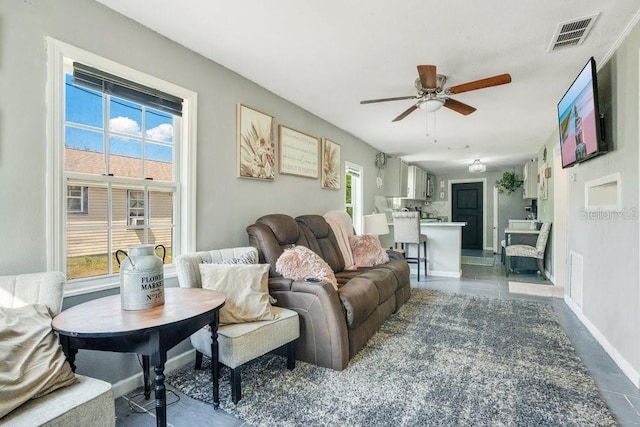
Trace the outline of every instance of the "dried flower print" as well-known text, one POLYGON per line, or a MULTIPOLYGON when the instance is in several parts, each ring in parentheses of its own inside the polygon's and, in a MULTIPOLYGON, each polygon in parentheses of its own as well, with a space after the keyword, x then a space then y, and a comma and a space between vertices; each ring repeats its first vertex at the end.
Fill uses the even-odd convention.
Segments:
POLYGON ((322 173, 322 187, 332 189, 340 189, 340 146, 330 140, 324 139, 323 144, 322 173))
POLYGON ((274 180, 275 176, 275 145, 273 139, 273 119, 272 117, 245 106, 239 105, 238 113, 239 117, 239 176, 244 177, 274 180))

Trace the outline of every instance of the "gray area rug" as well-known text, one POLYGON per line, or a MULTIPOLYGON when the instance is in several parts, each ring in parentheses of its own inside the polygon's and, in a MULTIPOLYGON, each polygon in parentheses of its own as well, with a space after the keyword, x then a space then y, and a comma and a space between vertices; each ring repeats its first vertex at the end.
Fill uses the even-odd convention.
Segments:
MULTIPOLYGON (((243 397, 236 406, 230 401, 229 369, 224 368, 221 380, 221 408, 255 426, 592 426, 609 426, 616 424, 593 381, 558 322, 551 306, 541 302, 497 299, 424 290, 413 290, 411 299, 389 319, 343 371, 335 371, 298 361, 294 371, 287 371, 285 357, 267 355, 245 365, 242 372, 243 397)), ((210 370, 194 371, 190 364, 167 376, 167 382, 191 397, 208 402, 212 400, 210 370)))
POLYGON ((461 263, 467 265, 489 266, 490 267, 494 266, 495 261, 494 257, 485 257, 465 256, 461 256, 461 263))

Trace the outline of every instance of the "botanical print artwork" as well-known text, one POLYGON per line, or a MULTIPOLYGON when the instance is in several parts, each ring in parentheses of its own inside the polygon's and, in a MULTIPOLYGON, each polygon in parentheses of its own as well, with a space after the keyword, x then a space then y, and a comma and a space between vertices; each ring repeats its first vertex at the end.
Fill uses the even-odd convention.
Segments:
POLYGON ((274 118, 244 105, 238 104, 238 176, 242 177, 269 180, 275 180, 275 147, 273 135, 274 123, 274 118))
POLYGON ((322 188, 335 189, 340 189, 340 175, 341 171, 340 162, 340 153, 341 149, 339 145, 327 139, 323 138, 322 149, 322 188))

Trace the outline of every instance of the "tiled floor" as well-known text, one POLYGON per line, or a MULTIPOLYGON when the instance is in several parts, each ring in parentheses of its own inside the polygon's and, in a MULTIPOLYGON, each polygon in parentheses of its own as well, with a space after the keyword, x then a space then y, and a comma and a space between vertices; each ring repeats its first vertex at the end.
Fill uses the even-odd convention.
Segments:
MULTIPOLYGON (((449 292, 475 294, 507 299, 514 298, 532 299, 547 302, 552 305, 558 316, 562 325, 585 365, 590 372, 617 420, 620 426, 640 426, 640 391, 629 381, 561 299, 509 293, 508 280, 551 285, 537 274, 524 272, 506 277, 498 256, 494 267, 463 265, 463 278, 457 279, 429 276, 418 282, 412 276, 412 288, 433 289, 449 292)), ((214 411, 211 405, 205 404, 178 393, 174 395, 168 393, 168 402, 180 400, 168 407, 167 412, 168 423, 173 426, 192 426, 205 425, 228 426, 247 426, 242 421, 221 411, 214 411)), ((117 426, 154 426, 153 409, 153 399, 147 403, 150 412, 136 413, 131 410, 129 401, 125 398, 118 398, 116 402, 117 426)), ((476 256, 493 256, 487 252, 464 251, 463 255, 476 256)), ((141 399, 137 398, 132 400, 139 403, 141 399)))

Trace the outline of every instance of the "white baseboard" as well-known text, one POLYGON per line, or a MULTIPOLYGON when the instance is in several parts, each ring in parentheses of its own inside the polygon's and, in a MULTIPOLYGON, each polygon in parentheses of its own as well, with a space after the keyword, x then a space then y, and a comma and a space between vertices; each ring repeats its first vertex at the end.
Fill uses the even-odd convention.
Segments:
POLYGON ((621 370, 637 388, 640 388, 640 373, 634 369, 631 365, 616 349, 597 328, 596 326, 592 324, 584 314, 579 306, 571 299, 569 295, 565 295, 564 301, 603 348, 621 370))
POLYGON ((446 271, 428 270, 427 275, 443 277, 445 277, 460 278, 462 274, 461 271, 455 272, 446 271))
MULTIPOLYGON (((142 370, 139 373, 119 381, 111 386, 115 397, 117 398, 127 394, 143 386, 143 375, 142 370)), ((192 349, 173 357, 166 362, 164 371, 165 375, 195 360, 195 350, 192 349)), ((153 381, 153 370, 151 370, 150 379, 153 381)), ((153 389, 153 383, 152 384, 152 391, 153 389)))

